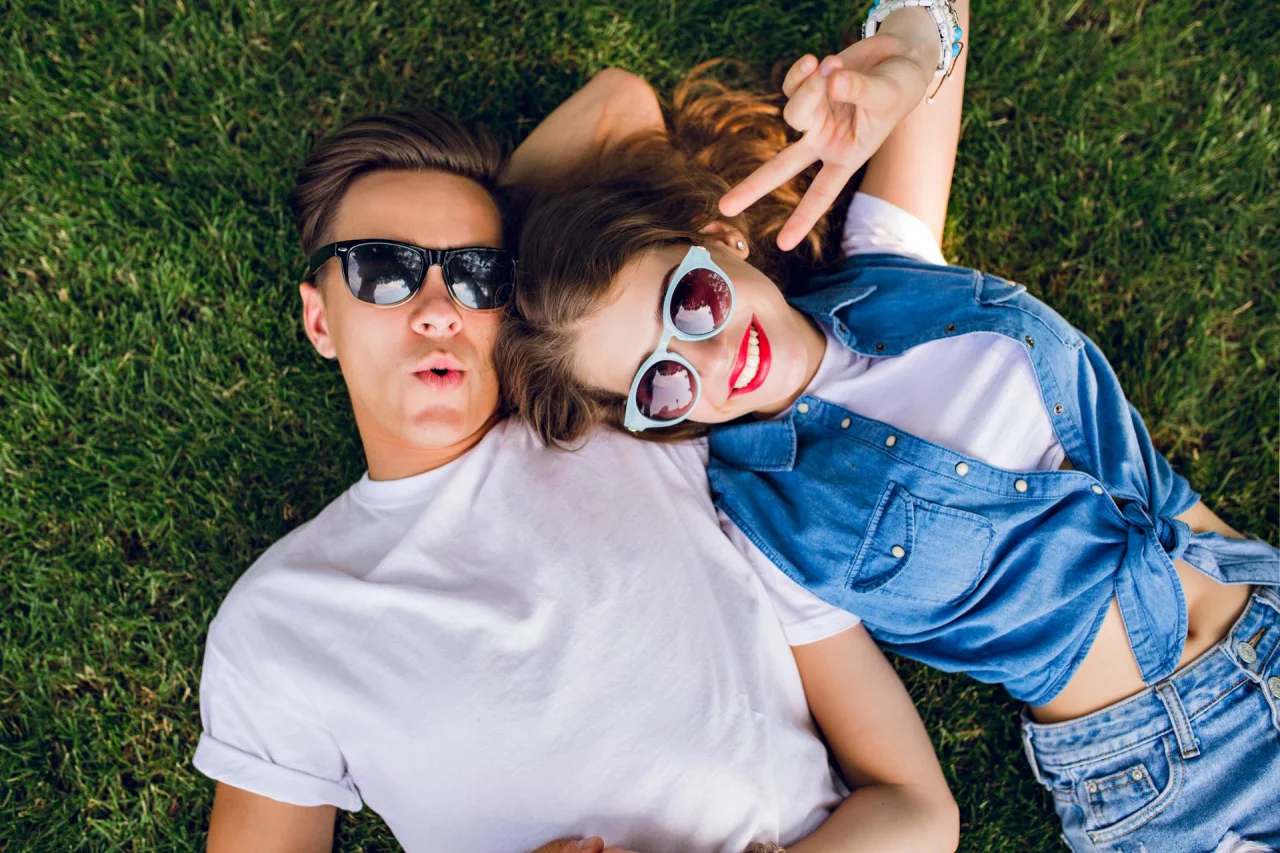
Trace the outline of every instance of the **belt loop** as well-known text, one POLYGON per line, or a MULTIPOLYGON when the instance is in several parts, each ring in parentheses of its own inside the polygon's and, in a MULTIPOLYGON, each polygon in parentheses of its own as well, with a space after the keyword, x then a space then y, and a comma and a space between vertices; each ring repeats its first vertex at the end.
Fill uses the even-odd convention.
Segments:
POLYGON ((1200 753, 1198 742, 1193 733, 1188 715, 1173 684, 1166 681, 1155 686, 1155 692, 1165 707, 1173 726, 1178 744, 1181 757, 1185 759, 1197 757, 1200 753))
POLYGON ((1026 757, 1030 765, 1035 780, 1045 788, 1051 790, 1051 786, 1047 782, 1041 774, 1032 742, 1032 735, 1030 727, 1025 719, 1021 722, 1021 733, 1023 746, 1026 757))

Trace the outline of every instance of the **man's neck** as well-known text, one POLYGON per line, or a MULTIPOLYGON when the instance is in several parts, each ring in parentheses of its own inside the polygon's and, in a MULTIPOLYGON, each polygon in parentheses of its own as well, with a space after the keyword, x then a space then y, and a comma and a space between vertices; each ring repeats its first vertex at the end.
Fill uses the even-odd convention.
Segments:
POLYGON ((455 444, 437 448, 425 448, 406 443, 379 430, 365 427, 357 415, 357 422, 366 456, 370 480, 378 481, 393 480, 409 477, 439 468, 459 458, 479 443, 502 418, 495 413, 479 429, 455 444))

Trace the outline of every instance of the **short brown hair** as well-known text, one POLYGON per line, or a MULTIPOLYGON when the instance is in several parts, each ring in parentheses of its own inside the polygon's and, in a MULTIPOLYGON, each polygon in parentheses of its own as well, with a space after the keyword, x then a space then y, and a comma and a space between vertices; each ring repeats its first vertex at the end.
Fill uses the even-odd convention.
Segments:
POLYGON ((288 199, 306 256, 323 246, 334 215, 353 180, 365 174, 381 170, 440 171, 473 180, 488 192, 502 212, 504 206, 498 180, 507 160, 504 148, 484 127, 464 123, 434 110, 424 109, 372 116, 354 120, 321 141, 297 172, 295 185, 288 199))
MULTIPOLYGON (((640 252, 670 244, 703 244, 700 226, 715 220, 727 221, 748 236, 753 264, 784 287, 791 260, 776 248, 776 236, 803 195, 813 169, 791 180, 736 217, 726 218, 718 212, 719 197, 790 143, 793 137, 781 114, 780 98, 725 86, 708 75, 715 62, 696 67, 676 90, 671 103, 671 132, 643 134, 620 145, 587 175, 587 184, 535 198, 524 213, 514 310, 505 323, 494 355, 506 406, 528 421, 544 443, 564 447, 574 444, 600 423, 621 428, 626 403, 623 396, 588 386, 576 377, 573 351, 577 324, 603 306, 622 267, 640 252)), ((827 222, 825 216, 798 247, 794 256, 811 267, 822 262, 827 222)), ((682 440, 706 432, 705 426, 687 421, 673 427, 640 432, 644 438, 660 441, 682 440)))

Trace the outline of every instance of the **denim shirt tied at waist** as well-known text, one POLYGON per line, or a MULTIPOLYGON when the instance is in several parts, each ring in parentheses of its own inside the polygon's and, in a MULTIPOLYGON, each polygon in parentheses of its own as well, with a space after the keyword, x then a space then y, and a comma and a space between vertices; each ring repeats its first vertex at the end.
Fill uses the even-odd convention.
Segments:
POLYGON ((893 357, 927 341, 977 332, 996 332, 1020 342, 1030 358, 1052 425, 1074 470, 1010 473, 816 398, 805 395, 779 420, 737 422, 712 431, 709 476, 717 504, 778 567, 821 598, 860 617, 882 646, 937 668, 1003 684, 1014 697, 1035 705, 1046 704, 1066 685, 1094 641, 1112 597, 1116 599, 1144 681, 1151 684, 1174 672, 1187 634, 1187 607, 1173 561, 1178 558, 1224 583, 1280 583, 1280 552, 1265 542, 1194 533, 1176 518, 1199 498, 1153 446, 1149 434, 1096 345, 1020 285, 968 269, 931 265, 892 255, 860 255, 812 283, 810 294, 792 301, 797 308, 830 328, 844 345, 867 357, 893 357))

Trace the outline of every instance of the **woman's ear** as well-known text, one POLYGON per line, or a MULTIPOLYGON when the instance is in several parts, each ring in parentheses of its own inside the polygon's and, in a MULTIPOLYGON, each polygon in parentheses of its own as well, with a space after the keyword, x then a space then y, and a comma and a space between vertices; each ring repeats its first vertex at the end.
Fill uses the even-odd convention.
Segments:
POLYGON ((336 349, 329 334, 324 296, 316 286, 310 282, 303 282, 298 286, 303 305, 302 315, 304 330, 317 352, 326 359, 336 358, 336 349))
POLYGON ((733 225, 722 220, 713 220, 699 228, 699 232, 707 236, 710 242, 718 243, 740 259, 745 260, 748 256, 750 251, 748 238, 743 231, 733 225))

